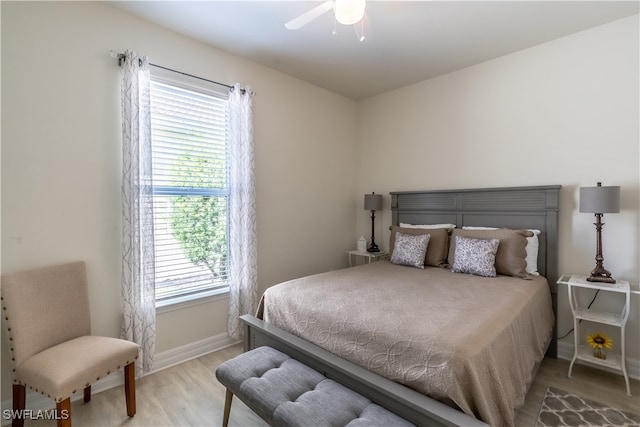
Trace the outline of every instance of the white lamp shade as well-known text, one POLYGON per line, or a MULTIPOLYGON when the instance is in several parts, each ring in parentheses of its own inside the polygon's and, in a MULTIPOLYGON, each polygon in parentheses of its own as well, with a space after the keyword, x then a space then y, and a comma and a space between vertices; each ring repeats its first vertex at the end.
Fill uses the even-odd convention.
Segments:
POLYGON ((365 194, 364 205, 364 209, 367 210, 372 210, 376 211, 381 209, 382 207, 382 195, 373 193, 371 194, 365 194))
POLYGON ((580 205, 579 209, 581 213, 597 213, 601 214, 606 213, 616 213, 620 212, 620 186, 608 186, 606 187, 600 186, 594 187, 580 187, 580 205))
POLYGON ((344 25, 351 25, 357 23, 364 17, 366 5, 366 0, 335 0, 335 17, 338 22, 344 25))

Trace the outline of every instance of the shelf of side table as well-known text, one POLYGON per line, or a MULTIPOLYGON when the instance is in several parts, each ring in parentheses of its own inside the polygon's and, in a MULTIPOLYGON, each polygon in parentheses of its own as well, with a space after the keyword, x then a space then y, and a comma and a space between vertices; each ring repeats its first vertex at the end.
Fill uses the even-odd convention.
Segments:
POLYGON ((587 281, 586 276, 574 275, 563 275, 556 283, 567 285, 569 301, 574 323, 574 354, 570 364, 567 376, 571 378, 574 363, 579 360, 622 371, 625 380, 627 396, 631 397, 629 378, 626 368, 625 351, 625 328, 630 308, 630 295, 631 291, 629 282, 621 280, 614 284, 587 281), (584 345, 579 345, 580 325, 581 320, 614 326, 620 328, 621 344, 621 354, 607 354, 607 359, 596 358, 589 347, 584 345), (579 306, 576 297, 576 290, 581 288, 620 293, 625 294, 625 304, 620 312, 608 312, 579 306))

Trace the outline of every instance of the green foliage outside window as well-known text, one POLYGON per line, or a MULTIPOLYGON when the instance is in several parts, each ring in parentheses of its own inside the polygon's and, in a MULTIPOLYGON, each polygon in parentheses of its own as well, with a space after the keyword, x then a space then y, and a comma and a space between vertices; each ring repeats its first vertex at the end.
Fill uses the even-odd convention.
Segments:
MULTIPOLYGON (((195 265, 201 264, 208 268, 216 279, 226 279, 227 250, 228 246, 227 237, 227 198, 223 196, 209 196, 183 195, 173 198, 172 203, 171 224, 173 235, 180 243, 187 258, 195 265)), ((174 167, 175 185, 182 187, 209 188, 221 187, 225 181, 224 159, 184 156, 176 162, 174 167)))

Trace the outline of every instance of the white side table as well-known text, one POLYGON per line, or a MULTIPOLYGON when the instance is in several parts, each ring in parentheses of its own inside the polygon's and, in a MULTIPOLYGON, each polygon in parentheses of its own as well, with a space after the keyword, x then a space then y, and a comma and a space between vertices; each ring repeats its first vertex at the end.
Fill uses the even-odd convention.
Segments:
POLYGON ((586 276, 576 275, 564 275, 556 282, 567 285, 569 302, 574 322, 574 354, 567 375, 570 379, 575 361, 580 360, 622 371, 626 385, 627 396, 631 397, 629 379, 626 368, 625 351, 625 328, 630 308, 630 283, 621 279, 614 284, 587 281, 586 276), (621 354, 608 354, 606 359, 595 358, 590 347, 578 344, 580 335, 579 329, 581 320, 614 326, 620 328, 620 344, 621 354), (607 312, 580 306, 576 297, 576 292, 580 289, 591 289, 624 294, 625 302, 620 312, 607 312))
POLYGON ((376 261, 380 258, 387 255, 387 252, 382 251, 378 252, 370 252, 354 250, 351 250, 346 252, 349 258, 349 266, 352 267, 353 265, 353 258, 358 256, 365 257, 368 264, 371 264, 372 260, 376 261))

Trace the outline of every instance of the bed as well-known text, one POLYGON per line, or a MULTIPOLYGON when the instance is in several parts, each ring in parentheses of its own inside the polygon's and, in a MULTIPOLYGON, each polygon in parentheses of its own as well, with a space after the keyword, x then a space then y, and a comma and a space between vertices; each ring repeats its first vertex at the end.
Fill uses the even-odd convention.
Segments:
POLYGON ((245 345, 247 349, 268 344, 299 358, 308 358, 313 365, 371 399, 419 425, 470 425, 470 418, 456 418, 456 413, 481 420, 493 426, 514 425, 515 409, 522 405, 536 368, 546 352, 555 357, 555 283, 557 275, 557 223, 559 186, 528 187, 391 193, 392 225, 390 245, 396 248, 389 260, 297 279, 269 288, 263 296, 257 319, 246 319, 245 345), (464 264, 468 243, 493 253, 492 265, 500 273, 494 277, 479 277, 477 270, 472 274, 455 273, 451 270, 489 266, 473 262, 464 264), (424 268, 399 264, 397 255, 419 243, 427 248, 424 268), (533 233, 525 230, 538 230, 537 276, 524 272, 525 247, 533 233), (408 228, 407 224, 442 224, 433 229, 408 228), (464 229, 473 226, 488 228, 480 230, 464 229))

